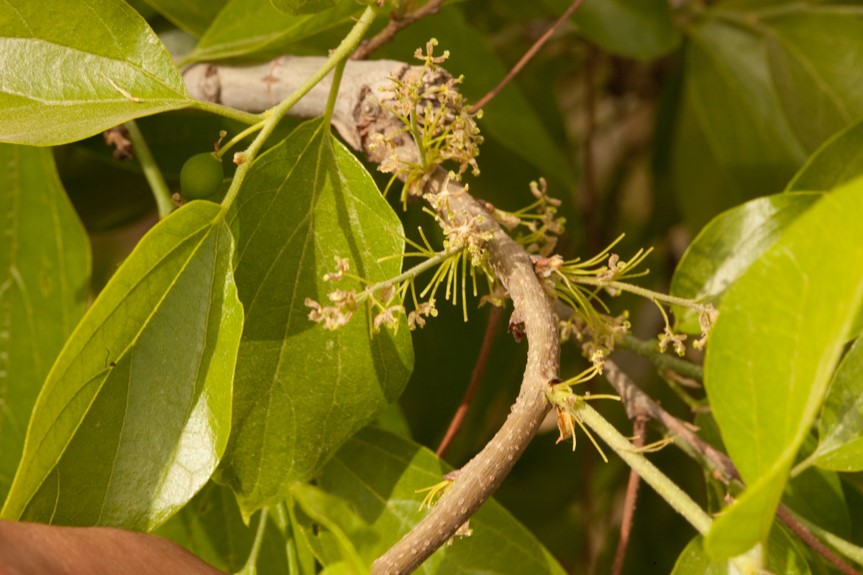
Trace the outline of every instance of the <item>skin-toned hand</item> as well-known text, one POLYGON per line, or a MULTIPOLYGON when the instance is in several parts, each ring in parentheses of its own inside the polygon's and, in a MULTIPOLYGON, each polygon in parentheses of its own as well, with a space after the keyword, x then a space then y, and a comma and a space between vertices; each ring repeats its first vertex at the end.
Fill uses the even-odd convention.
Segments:
POLYGON ((224 575, 222 573, 176 544, 159 536, 101 527, 62 527, 31 523, 0 521, 0 575, 154 575, 224 575))

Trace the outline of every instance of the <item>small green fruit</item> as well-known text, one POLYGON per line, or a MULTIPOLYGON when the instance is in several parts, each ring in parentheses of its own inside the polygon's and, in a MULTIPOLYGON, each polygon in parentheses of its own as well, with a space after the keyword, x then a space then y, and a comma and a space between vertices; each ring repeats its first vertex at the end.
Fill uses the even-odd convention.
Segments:
POLYGON ((217 194, 221 186, 224 175, 222 161, 213 153, 205 152, 193 156, 186 161, 182 168, 180 175, 180 180, 182 195, 185 200, 204 199, 211 198, 217 194))

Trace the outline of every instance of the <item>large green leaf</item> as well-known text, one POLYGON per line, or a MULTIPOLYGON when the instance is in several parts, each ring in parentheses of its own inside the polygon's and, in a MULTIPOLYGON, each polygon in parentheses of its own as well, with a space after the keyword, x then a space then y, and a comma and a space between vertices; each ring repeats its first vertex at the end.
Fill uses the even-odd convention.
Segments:
POLYGON ((256 55, 273 55, 284 50, 292 43, 347 21, 362 8, 355 0, 340 0, 334 8, 315 14, 293 15, 282 13, 273 6, 270 0, 230 0, 206 32, 193 52, 186 57, 192 61, 205 61, 256 55))
MULTIPOLYGON (((774 195, 753 200, 720 214, 704 227, 688 248, 675 270, 671 283, 670 294, 680 297, 696 299, 700 302, 713 304, 717 308, 726 289, 736 281, 756 259, 778 240, 785 228, 820 198, 820 193, 791 193, 774 195)), ((700 333, 698 314, 692 310, 678 306, 674 308, 676 321, 676 329, 689 333, 700 333)))
MULTIPOLYGON (((586 0, 573 16, 573 20, 579 25, 584 35, 607 51, 623 56, 645 60, 653 59, 669 52, 679 43, 680 35, 673 22, 670 5, 664 0, 643 0, 636 2, 625 0, 586 0)), ((568 0, 543 0, 545 4, 560 14, 572 3, 568 0)))
POLYGON ((811 156, 789 184, 787 191, 824 190, 829 190, 858 176, 863 175, 863 122, 858 122, 829 139, 811 156))
POLYGON ((824 403, 819 422, 819 444, 813 457, 814 462, 820 467, 844 472, 863 471, 863 338, 858 338, 846 355, 835 374, 824 403))
MULTIPOLYGON (((767 572, 786 575, 809 575, 811 571, 795 542, 780 528, 774 528, 770 533, 765 568, 767 572)), ((704 552, 704 539, 700 536, 695 536, 681 553, 671 575, 728 575, 745 572, 731 567, 727 560, 713 560, 704 552)))
MULTIPOLYGON (((352 438, 336 455, 323 471, 318 483, 327 491, 352 503, 361 517, 372 526, 379 539, 354 541, 363 557, 370 560, 382 553, 423 517, 424 511, 420 509, 421 496, 416 491, 436 484, 452 469, 428 450, 406 439, 375 428, 367 428, 352 438)), ((536 538, 495 501, 491 499, 469 520, 473 535, 440 549, 418 569, 416 573, 455 575, 473 573, 522 575, 563 574, 561 567, 536 538)))
POLYGON ((160 222, 143 239, 107 285, 74 332, 55 363, 37 401, 29 427, 22 461, 3 511, 3 517, 65 524, 122 526, 141 530, 156 527, 187 502, 212 474, 227 443, 230 422, 231 388, 243 316, 232 275, 233 240, 218 205, 194 201, 160 222))
POLYGON ((3 64, 0 68, 0 141, 41 145, 52 145, 79 140, 134 118, 187 106, 189 102, 182 79, 169 54, 145 21, 122 0, 65 0, 61 2, 46 0, 7 0, 0 4, 0 51, 3 55, 3 64))
POLYGON ((307 297, 327 305, 327 294, 336 289, 359 289, 358 282, 346 279, 336 284, 323 280, 325 273, 335 271, 335 257, 348 258, 351 272, 373 282, 397 276, 404 244, 401 223, 358 160, 331 136, 328 127, 319 118, 301 125, 281 143, 257 159, 247 175, 238 203, 234 226, 240 255, 236 273, 240 298, 246 309, 246 323, 240 348, 235 389, 234 426, 222 476, 236 490, 245 514, 286 497, 292 484, 312 478, 343 442, 399 396, 411 371, 413 360, 410 335, 403 321, 396 335, 385 329, 371 336, 370 319, 363 306, 349 323, 332 332, 308 320, 307 297))
POLYGON ((176 25, 195 37, 200 37, 209 27, 228 0, 143 0, 147 4, 176 25))
POLYGON ((57 174, 51 150, 0 144, 0 213, 3 219, 4 233, 0 234, 0 503, 4 500, 22 452, 27 423, 41 385, 64 342, 84 312, 89 287, 90 257, 87 235, 64 191, 57 174))
POLYGON ((707 353, 704 384, 725 444, 748 487, 737 502, 716 519, 706 541, 711 556, 720 557, 741 553, 766 537, 793 461, 818 412, 831 375, 863 300, 863 228, 858 224, 863 215, 863 180, 857 180, 828 194, 792 224, 774 246, 758 259, 726 293, 707 353))
MULTIPOLYGON (((756 196, 780 191, 809 155, 830 136, 863 115, 863 95, 851 79, 856 73, 856 62, 863 58, 863 7, 821 2, 801 2, 760 7, 718 5, 689 30, 689 41, 686 52, 686 104, 694 110, 705 144, 699 149, 692 149, 691 142, 676 145, 678 192, 691 197, 693 206, 705 202, 724 209, 756 196), (683 163, 684 157, 707 153, 712 156, 717 171, 691 171, 683 163), (720 197, 706 197, 700 190, 719 174, 730 180, 727 185, 715 191, 720 197)), ((694 227, 705 223, 705 215, 687 214, 694 227)))
MULTIPOLYGON (((417 48, 422 47, 432 36, 439 40, 440 48, 451 51, 451 57, 442 65, 452 74, 466 76, 460 89, 469 99, 478 100, 503 79, 508 70, 483 35, 468 22, 458 6, 448 6, 437 15, 426 18, 399 33, 397 45, 382 47, 381 54, 400 60, 417 48), (403 48, 411 45, 410 51, 403 48)), ((574 185, 575 177, 570 163, 561 149, 561 145, 553 139, 529 101, 516 83, 511 83, 483 108, 483 117, 479 122, 484 134, 497 140, 500 144, 542 170, 545 176, 553 178, 566 185, 574 185)), ((482 156, 478 161, 483 168, 482 156)))

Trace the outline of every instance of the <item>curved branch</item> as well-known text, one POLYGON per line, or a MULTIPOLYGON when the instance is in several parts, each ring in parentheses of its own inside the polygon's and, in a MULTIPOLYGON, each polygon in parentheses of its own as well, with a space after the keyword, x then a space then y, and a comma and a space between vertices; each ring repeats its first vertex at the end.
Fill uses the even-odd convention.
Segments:
POLYGON ((557 318, 543 289, 536 277, 533 264, 524 249, 507 235, 489 216, 484 207, 454 182, 449 182, 444 171, 438 171, 428 183, 433 193, 439 193, 445 185, 450 189, 449 209, 459 217, 484 216, 480 231, 492 232, 492 238, 484 245, 496 275, 508 290, 518 316, 523 319, 525 332, 529 343, 526 366, 519 395, 505 423, 478 455, 463 467, 446 493, 421 521, 373 564, 372 575, 392 575, 410 573, 438 548, 445 543, 496 490, 524 451, 550 408, 545 395, 548 383, 557 379, 559 364, 559 346, 557 318))
MULTIPOLYGON (((373 564, 372 575, 390 575, 410 573, 449 539, 496 490, 529 444, 550 408, 545 393, 549 383, 557 380, 559 368, 559 337, 557 316, 536 274, 530 256, 493 219, 482 202, 477 201, 457 182, 451 181, 446 171, 438 169, 426 179, 424 193, 447 196, 447 209, 439 215, 455 225, 471 221, 477 234, 488 238, 483 245, 495 275, 508 291, 514 305, 514 313, 523 324, 528 343, 527 362, 519 394, 506 421, 481 452, 463 467, 446 493, 418 524, 373 564)), ((320 63, 320 59, 282 57, 262 66, 236 67, 203 64, 187 69, 184 75, 189 93, 195 97, 249 111, 259 112, 273 105, 296 88, 320 63)), ((345 68, 333 117, 333 123, 348 143, 378 163, 385 151, 371 147, 371 134, 399 132, 403 126, 379 102, 388 96, 380 88, 390 86, 391 77, 402 78, 419 70, 402 63, 388 61, 366 62, 350 61, 345 68)), ((328 76, 290 111, 304 117, 322 115, 331 80, 328 76)), ((416 156, 417 152, 412 140, 406 138, 399 152, 406 157, 416 156)))

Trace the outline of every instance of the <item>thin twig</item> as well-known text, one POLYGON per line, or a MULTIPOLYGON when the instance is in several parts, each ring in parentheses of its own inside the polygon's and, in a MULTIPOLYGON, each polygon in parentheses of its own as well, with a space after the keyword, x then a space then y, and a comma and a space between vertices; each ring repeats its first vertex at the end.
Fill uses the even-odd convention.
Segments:
POLYGON ((414 23, 423 17, 437 13, 444 0, 429 0, 426 4, 417 9, 402 15, 392 14, 387 26, 370 39, 364 41, 357 49, 351 57, 354 60, 362 60, 367 58, 371 53, 392 40, 397 33, 404 28, 414 23))
POLYGON ((567 9, 529 49, 508 73, 500 83, 491 90, 472 106, 471 111, 473 114, 490 102, 499 92, 503 90, 535 55, 550 38, 553 34, 563 23, 569 19, 576 10, 580 7, 584 0, 575 0, 567 9))
POLYGON ((839 571, 845 575, 861 575, 857 571, 818 539, 802 524, 781 504, 777 510, 777 517, 807 545, 819 554, 839 571))
MULTIPOLYGON (((611 360, 606 360, 603 372, 605 377, 618 393, 627 408, 627 413, 631 409, 635 412, 646 414, 661 424, 677 438, 681 440, 704 460, 717 477, 727 483, 734 481, 742 483, 742 479, 730 458, 703 440, 682 421, 669 414, 648 396, 611 360)), ((794 517, 783 504, 777 510, 777 517, 799 536, 801 540, 833 566, 845 575, 861 575, 819 540, 794 517)))
POLYGON ((453 439, 460 429, 471 404, 479 383, 482 379, 500 322, 502 315, 502 308, 494 306, 490 310, 483 340, 479 354, 472 372, 470 380, 460 404, 436 452, 437 457, 443 457, 453 439))
POLYGON ((446 171, 438 168, 426 185, 426 190, 435 195, 448 190, 448 213, 440 213, 445 217, 453 216, 459 221, 481 218, 477 232, 491 237, 484 245, 496 276, 508 290, 515 310, 523 320, 525 333, 528 341, 527 362, 519 394, 505 422, 480 453, 460 469, 458 476, 438 502, 417 525, 373 563, 371 575, 399 575, 413 572, 422 562, 451 537, 496 490, 529 444, 550 408, 545 396, 549 383, 557 380, 559 371, 559 344, 558 321, 545 292, 537 278, 529 255, 489 217, 484 205, 471 197, 460 184, 451 181, 446 171))
POLYGON ((677 438, 681 439, 703 458, 709 465, 711 469, 719 472, 725 481, 740 480, 738 472, 728 456, 715 448, 699 437, 687 423, 671 415, 656 403, 633 382, 626 373, 621 370, 613 360, 605 360, 603 368, 603 374, 607 381, 615 388, 631 417, 635 414, 644 414, 657 421, 677 438))
MULTIPOLYGON (((625 494, 623 512, 620 529, 620 536, 612 567, 612 575, 621 575, 632 527, 640 482, 640 476, 631 468, 625 494)), ((643 448, 646 431, 647 416, 637 415, 633 422, 633 444, 637 450, 643 448)))

